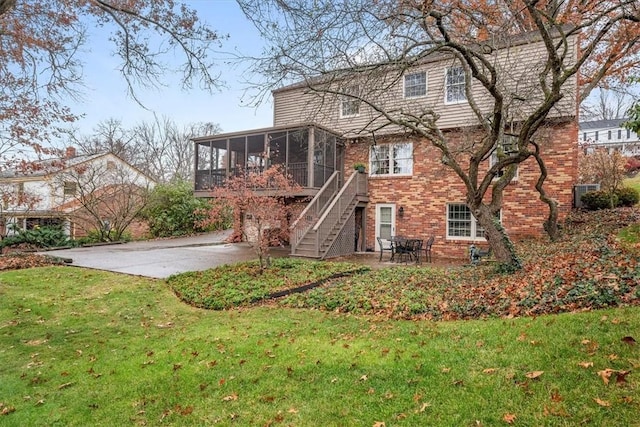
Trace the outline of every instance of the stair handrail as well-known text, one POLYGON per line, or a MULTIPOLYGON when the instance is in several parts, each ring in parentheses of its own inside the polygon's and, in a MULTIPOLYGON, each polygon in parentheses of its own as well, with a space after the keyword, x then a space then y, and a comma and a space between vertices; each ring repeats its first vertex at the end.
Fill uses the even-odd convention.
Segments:
POLYGON ((356 198, 357 194, 357 181, 356 176, 360 173, 356 171, 349 178, 324 212, 313 228, 313 231, 316 232, 316 244, 318 249, 324 241, 338 221, 340 217, 356 198), (325 222, 330 215, 333 217, 331 224, 325 224, 325 222), (348 197, 350 196, 349 200, 342 200, 346 192, 348 197), (321 226, 323 226, 322 230, 318 232, 321 226))
POLYGON ((300 223, 306 218, 309 213, 314 213, 314 219, 324 212, 336 193, 337 192, 338 184, 339 171, 334 171, 333 173, 299 215, 290 227, 292 234, 291 246, 295 249, 306 233, 315 223, 300 223), (322 207, 319 202, 323 198, 331 186, 331 195, 324 204, 322 207))

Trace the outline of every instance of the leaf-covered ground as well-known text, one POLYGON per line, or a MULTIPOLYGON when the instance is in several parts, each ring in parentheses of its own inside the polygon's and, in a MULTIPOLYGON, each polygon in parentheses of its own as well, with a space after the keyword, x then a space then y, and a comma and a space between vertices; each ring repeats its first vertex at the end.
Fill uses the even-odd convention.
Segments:
POLYGON ((284 298, 277 303, 283 306, 309 308, 376 315, 393 318, 464 319, 490 317, 533 316, 548 313, 569 312, 640 303, 640 269, 638 263, 640 251, 637 243, 624 243, 617 237, 620 230, 640 222, 640 209, 626 209, 574 214, 566 223, 562 240, 553 244, 543 239, 521 242, 517 245, 525 267, 514 275, 497 274, 490 263, 479 267, 467 267, 443 270, 421 266, 417 267, 385 269, 333 281, 319 288, 284 298))
POLYGON ((271 267, 262 272, 258 261, 244 262, 231 265, 227 265, 204 271, 190 272, 172 276, 167 281, 179 298, 191 305, 196 307, 220 310, 239 306, 243 306, 263 300, 276 292, 292 290, 298 287, 329 279, 334 276, 348 274, 369 269, 357 264, 347 263, 318 262, 289 258, 279 258, 271 260, 271 267))
POLYGON ((11 253, 13 254, 0 255, 0 270, 12 270, 36 267, 55 265, 63 264, 63 260, 58 258, 30 253, 11 253))

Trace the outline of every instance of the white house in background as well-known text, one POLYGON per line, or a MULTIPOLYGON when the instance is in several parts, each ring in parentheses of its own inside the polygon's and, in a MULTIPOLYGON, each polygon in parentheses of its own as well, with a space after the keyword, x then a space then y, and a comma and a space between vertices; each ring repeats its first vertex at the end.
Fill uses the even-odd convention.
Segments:
MULTIPOLYGON (((0 172, 0 232, 2 236, 12 233, 12 224, 22 229, 32 229, 37 226, 60 225, 73 238, 86 235, 87 229, 86 224, 78 224, 74 214, 82 207, 79 202, 80 194, 90 188, 92 192, 100 192, 107 188, 118 184, 103 177, 117 173, 121 177, 125 177, 127 183, 146 188, 154 186, 155 181, 133 166, 111 153, 103 153, 87 155, 76 155, 76 149, 69 147, 64 158, 42 160, 29 165, 28 170, 5 169, 0 172)), ((105 223, 109 221, 108 212, 105 212, 105 223)))
POLYGON ((639 135, 632 131, 623 127, 623 123, 629 119, 624 119, 600 120, 584 122, 579 123, 579 145, 588 151, 597 148, 605 148, 611 151, 618 150, 625 156, 633 156, 640 155, 640 139, 639 135))

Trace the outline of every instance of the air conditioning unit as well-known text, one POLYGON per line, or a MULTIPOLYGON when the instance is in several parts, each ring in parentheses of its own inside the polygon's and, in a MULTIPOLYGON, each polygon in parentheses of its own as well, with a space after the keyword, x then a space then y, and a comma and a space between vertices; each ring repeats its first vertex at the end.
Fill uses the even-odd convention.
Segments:
POLYGON ((574 186, 574 208, 582 208, 583 204, 581 200, 582 195, 586 194, 586 193, 600 190, 600 184, 582 184, 574 186))

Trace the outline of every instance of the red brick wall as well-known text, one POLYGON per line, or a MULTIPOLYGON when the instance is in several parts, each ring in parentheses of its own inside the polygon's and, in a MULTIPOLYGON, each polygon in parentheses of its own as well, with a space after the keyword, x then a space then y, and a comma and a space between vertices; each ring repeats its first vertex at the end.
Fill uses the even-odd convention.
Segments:
MULTIPOLYGON (((465 188, 456 174, 442 165, 440 152, 431 146, 429 141, 413 139, 414 160, 413 165, 413 175, 409 177, 369 177, 369 204, 366 210, 367 220, 366 238, 368 247, 373 249, 375 241, 375 215, 376 203, 394 203, 396 207, 396 230, 394 234, 426 238, 435 235, 433 250, 434 256, 464 258, 472 241, 451 240, 446 238, 446 203, 465 203, 465 188), (404 207, 404 215, 401 219, 397 213, 400 206, 404 207)), ((548 170, 548 177, 545 183, 546 191, 559 202, 561 220, 570 211, 572 204, 572 189, 577 177, 577 149, 578 127, 576 122, 566 122, 548 127, 540 137, 542 151, 548 170)), ((519 165, 518 177, 505 189, 502 213, 502 222, 512 239, 544 235, 543 223, 548 213, 548 206, 541 202, 535 187, 539 174, 537 163, 532 158, 519 165)), ((345 162, 346 174, 350 174, 353 163, 362 162, 368 165, 370 140, 347 144, 345 162)), ((449 140, 461 139, 463 132, 449 132, 449 140)))

